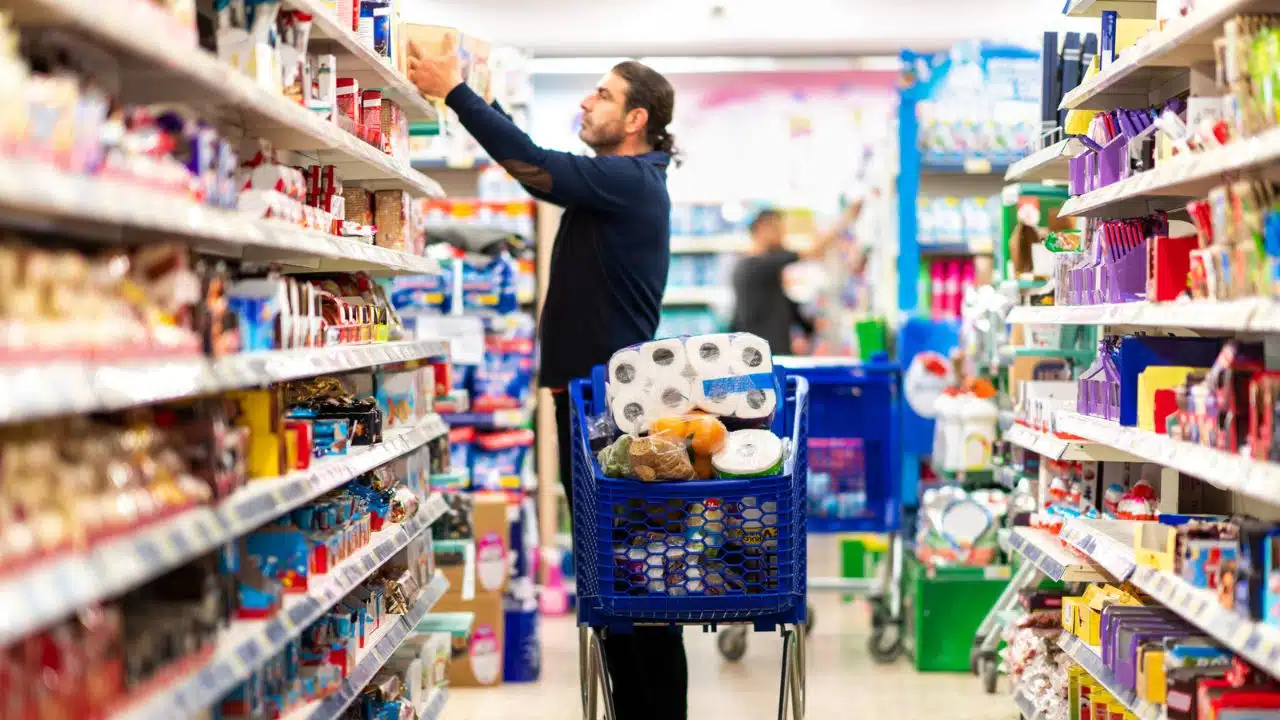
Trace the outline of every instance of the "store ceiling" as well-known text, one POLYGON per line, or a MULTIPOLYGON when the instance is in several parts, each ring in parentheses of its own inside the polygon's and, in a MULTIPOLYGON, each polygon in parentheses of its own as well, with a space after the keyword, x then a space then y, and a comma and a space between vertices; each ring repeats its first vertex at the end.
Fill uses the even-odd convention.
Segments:
POLYGON ((540 56, 617 55, 849 55, 895 53, 904 46, 918 50, 944 49, 959 41, 978 37, 1036 43, 1042 30, 1059 17, 1063 0, 747 0, 406 0, 405 13, 414 21, 453 25, 500 43, 525 48, 540 56))

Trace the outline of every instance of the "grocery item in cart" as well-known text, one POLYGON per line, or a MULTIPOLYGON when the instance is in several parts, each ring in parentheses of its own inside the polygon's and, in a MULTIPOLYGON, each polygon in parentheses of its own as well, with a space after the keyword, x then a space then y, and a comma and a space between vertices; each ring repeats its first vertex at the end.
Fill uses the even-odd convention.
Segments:
POLYGON ((623 432, 634 434, 645 431, 658 418, 682 415, 692 410, 753 423, 766 423, 771 420, 777 405, 772 355, 768 342, 752 334, 740 333, 668 338, 626 348, 614 354, 608 365, 607 401, 615 422, 623 432))
POLYGON ((729 433, 723 448, 712 456, 712 464, 718 475, 723 478, 758 477, 776 475, 781 472, 784 453, 783 441, 768 430, 744 429, 729 433))

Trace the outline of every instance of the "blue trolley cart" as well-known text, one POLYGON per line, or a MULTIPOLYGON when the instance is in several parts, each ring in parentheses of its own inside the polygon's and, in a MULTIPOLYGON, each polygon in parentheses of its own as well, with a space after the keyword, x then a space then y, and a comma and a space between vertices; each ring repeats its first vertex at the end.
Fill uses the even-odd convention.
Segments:
POLYGON ((775 390, 782 399, 771 428, 790 445, 780 476, 664 483, 605 477, 584 430, 587 420, 605 412, 605 368, 596 367, 591 378, 570 383, 572 405, 574 549, 578 578, 581 688, 585 720, 597 720, 601 696, 606 720, 616 718, 602 646, 603 633, 627 633, 637 625, 700 626, 711 632, 723 624, 782 634, 783 648, 778 720, 803 718, 805 681, 803 627, 806 615, 806 509, 808 382, 802 377, 775 372, 775 390))

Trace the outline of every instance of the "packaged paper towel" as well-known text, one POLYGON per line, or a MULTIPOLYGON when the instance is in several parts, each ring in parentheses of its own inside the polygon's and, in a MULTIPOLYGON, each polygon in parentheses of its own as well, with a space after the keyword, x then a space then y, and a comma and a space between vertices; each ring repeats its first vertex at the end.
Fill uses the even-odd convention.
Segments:
POLYGON ((650 423, 657 419, 699 410, 713 415, 750 421, 769 422, 777 406, 771 350, 766 340, 748 333, 723 333, 662 339, 620 350, 612 356, 608 366, 607 402, 616 424, 625 433, 634 434, 646 431, 650 423))

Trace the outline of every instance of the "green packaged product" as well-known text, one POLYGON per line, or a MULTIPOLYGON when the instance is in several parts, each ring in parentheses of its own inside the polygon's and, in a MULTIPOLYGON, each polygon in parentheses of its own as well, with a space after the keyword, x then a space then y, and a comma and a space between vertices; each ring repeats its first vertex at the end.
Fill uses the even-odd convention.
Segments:
POLYGON ((633 439, 631 435, 624 434, 610 445, 602 449, 598 455, 599 462, 606 476, 610 477, 629 478, 633 476, 633 471, 630 456, 630 447, 633 439))

